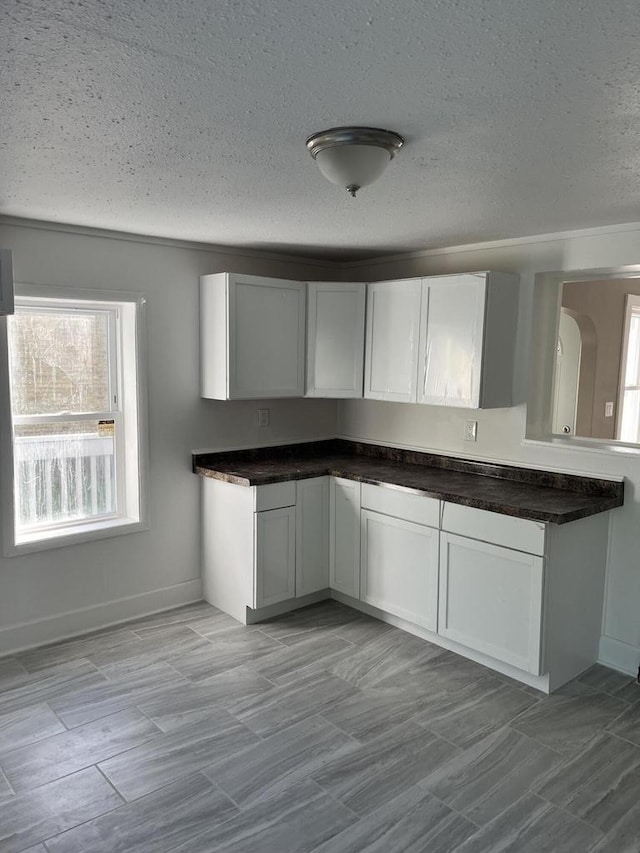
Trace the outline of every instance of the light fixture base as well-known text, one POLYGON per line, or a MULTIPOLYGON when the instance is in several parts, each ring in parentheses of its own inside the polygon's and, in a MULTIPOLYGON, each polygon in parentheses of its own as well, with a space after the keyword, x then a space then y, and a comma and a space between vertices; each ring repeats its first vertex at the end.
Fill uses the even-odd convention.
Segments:
POLYGON ((308 137, 306 141, 306 145, 312 157, 316 159, 319 152, 327 148, 340 145, 370 145, 387 150, 391 160, 405 143, 404 138, 395 132, 379 128, 373 128, 358 126, 341 126, 318 132, 308 137))

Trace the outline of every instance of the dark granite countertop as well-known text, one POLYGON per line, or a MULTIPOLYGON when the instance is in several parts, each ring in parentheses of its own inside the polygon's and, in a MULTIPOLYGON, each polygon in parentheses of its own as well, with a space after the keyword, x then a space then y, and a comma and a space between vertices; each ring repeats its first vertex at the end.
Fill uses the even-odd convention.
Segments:
POLYGON ((624 483, 617 481, 487 463, 335 439, 319 442, 222 453, 193 454, 193 471, 199 475, 247 486, 252 486, 328 475, 405 490, 459 504, 528 519, 561 524, 602 512, 623 505, 624 483))

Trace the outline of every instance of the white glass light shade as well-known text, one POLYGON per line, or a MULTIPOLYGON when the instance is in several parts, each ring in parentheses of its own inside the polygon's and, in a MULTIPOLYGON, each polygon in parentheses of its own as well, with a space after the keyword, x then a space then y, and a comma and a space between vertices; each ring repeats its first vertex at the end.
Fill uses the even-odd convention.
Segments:
POLYGON ((369 145, 352 145, 335 145, 318 152, 316 156, 316 162, 323 175, 332 183, 345 188, 353 187, 360 188, 371 184, 381 176, 390 161, 390 154, 386 149, 369 145))
POLYGON ((377 128, 344 126, 332 128, 314 134, 307 138, 306 143, 307 148, 323 175, 331 182, 346 189, 353 197, 362 186, 367 186, 379 178, 389 162, 404 144, 404 139, 396 132, 377 128))

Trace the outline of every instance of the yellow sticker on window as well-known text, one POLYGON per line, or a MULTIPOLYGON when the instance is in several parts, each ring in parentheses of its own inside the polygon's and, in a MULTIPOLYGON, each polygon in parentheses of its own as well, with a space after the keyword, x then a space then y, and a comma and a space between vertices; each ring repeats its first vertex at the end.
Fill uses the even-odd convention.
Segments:
POLYGON ((115 430, 114 420, 98 420, 98 435, 102 437, 113 437, 115 430))

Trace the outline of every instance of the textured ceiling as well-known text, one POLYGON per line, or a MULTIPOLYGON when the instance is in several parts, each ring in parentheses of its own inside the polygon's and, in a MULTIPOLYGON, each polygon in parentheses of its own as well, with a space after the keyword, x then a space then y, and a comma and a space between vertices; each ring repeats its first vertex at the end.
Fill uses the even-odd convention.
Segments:
POLYGON ((1 0, 0 11, 0 213, 220 244, 277 249, 341 259, 640 220, 640 10, 637 0, 383 0, 232 0, 1 0), (405 135, 407 144, 380 181, 353 199, 323 179, 304 147, 305 136, 326 127, 351 123, 387 127, 405 135))

